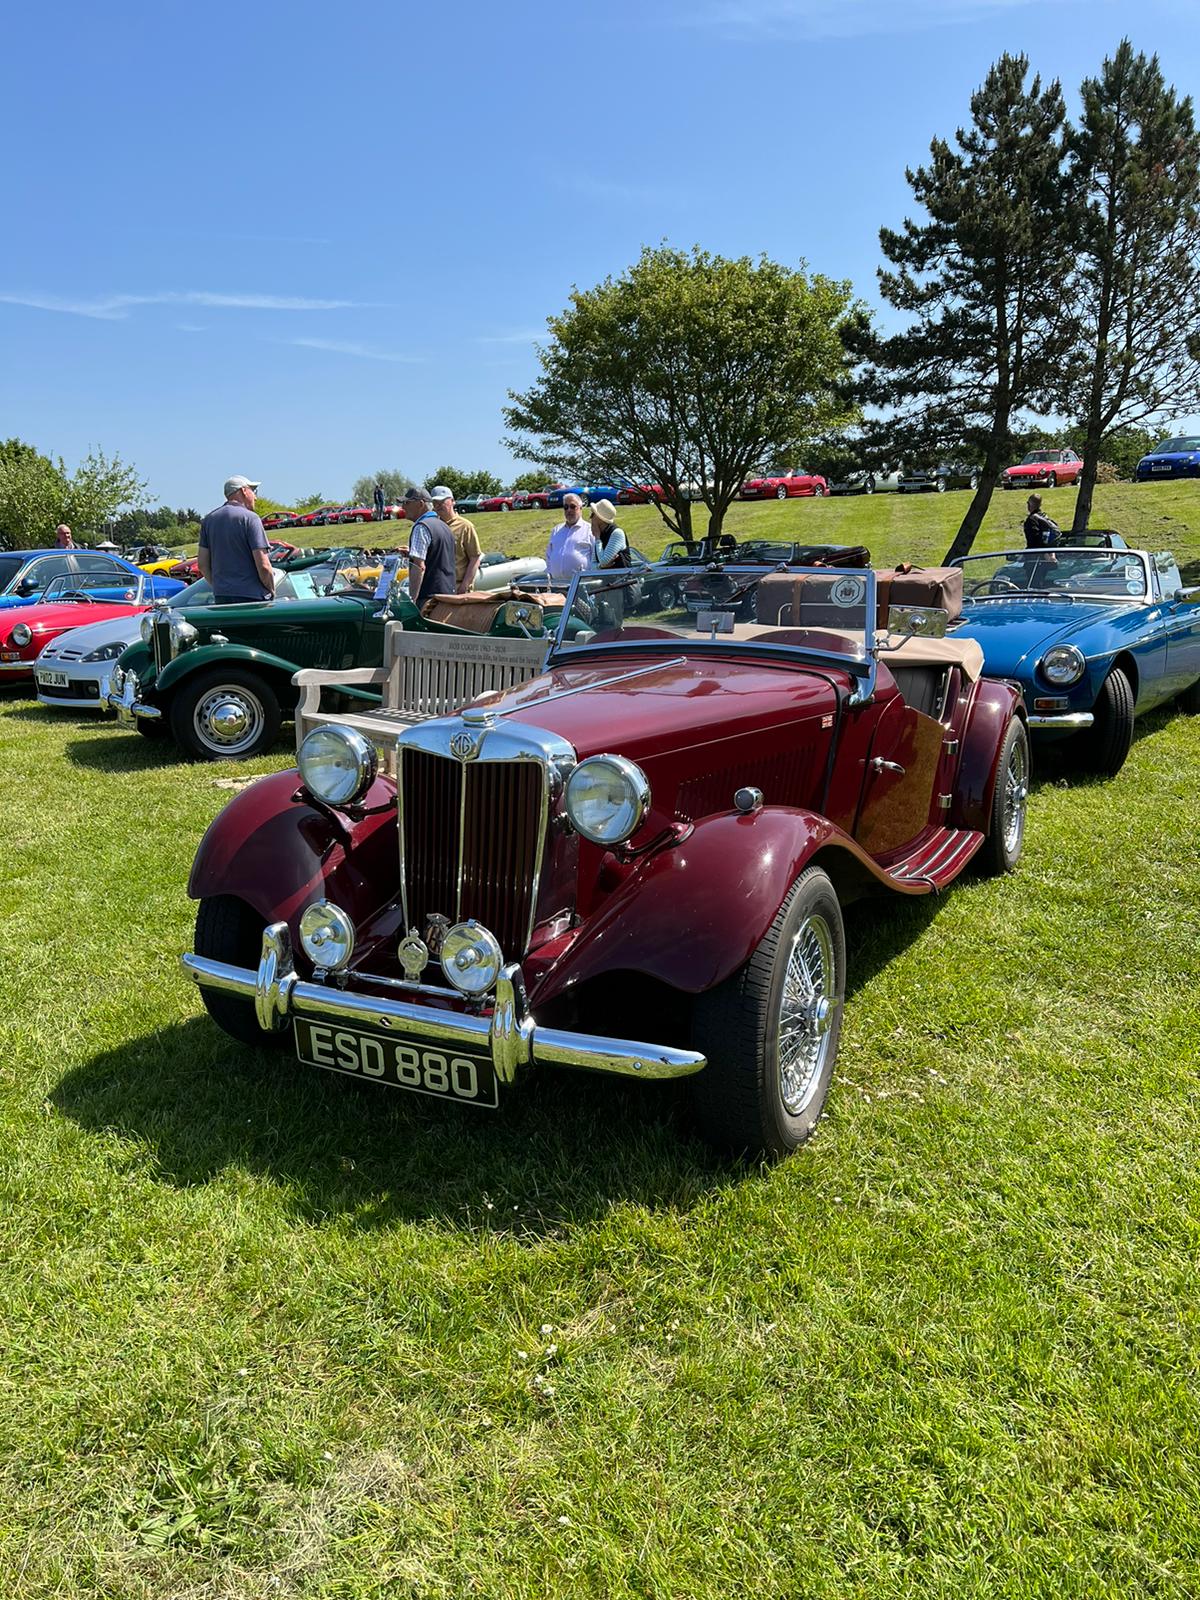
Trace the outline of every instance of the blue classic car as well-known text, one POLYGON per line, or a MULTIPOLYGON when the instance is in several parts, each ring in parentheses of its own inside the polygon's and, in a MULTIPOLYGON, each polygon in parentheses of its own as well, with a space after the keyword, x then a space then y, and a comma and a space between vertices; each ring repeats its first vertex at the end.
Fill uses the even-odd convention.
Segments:
POLYGON ((94 598, 122 601, 130 590, 139 588, 146 599, 166 599, 181 591, 186 586, 180 580, 160 576, 148 577, 141 569, 124 559, 97 551, 58 548, 0 552, 0 608, 6 609, 38 601, 52 581, 73 575, 88 576, 86 588, 94 598), (97 588, 96 577, 112 574, 111 588, 97 588))
POLYGON ((1022 688, 1030 729, 1041 737, 1071 738, 1070 751, 1082 769, 1110 775, 1121 769, 1131 745, 1135 715, 1180 697, 1188 711, 1200 710, 1200 590, 1185 588, 1173 554, 1123 549, 1057 547, 963 558, 963 617, 953 636, 976 639, 984 650, 986 675, 1016 681, 1022 688))
POLYGON ((625 487, 633 487, 632 480, 625 477, 620 477, 606 483, 597 483, 557 486, 548 490, 547 503, 550 507, 561 506, 564 495, 574 493, 580 497, 584 506, 601 499, 608 499, 616 506, 619 491, 625 487))
POLYGON ((1141 482, 1178 477, 1200 477, 1200 435, 1173 436, 1161 442, 1149 453, 1138 461, 1135 473, 1135 481, 1141 482))

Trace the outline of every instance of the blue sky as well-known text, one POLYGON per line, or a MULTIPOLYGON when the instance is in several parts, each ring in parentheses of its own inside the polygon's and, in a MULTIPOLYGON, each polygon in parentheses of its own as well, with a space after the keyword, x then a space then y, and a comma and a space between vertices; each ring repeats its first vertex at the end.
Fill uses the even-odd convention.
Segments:
POLYGON ((1168 77, 1189 94, 1200 89, 1200 8, 1186 0, 632 0, 510 7, 450 0, 430 6, 266 0, 88 4, 18 7, 6 26, 3 95, 7 235, 0 263, 0 438, 15 434, 74 464, 93 443, 137 463, 156 501, 210 508, 227 473, 257 476, 271 497, 344 496, 356 476, 389 465, 421 476, 446 462, 511 474, 500 415, 506 392, 535 376, 534 340, 571 291, 627 267, 646 242, 770 256, 842 278, 875 304, 879 224, 901 221, 909 199, 903 171, 966 118, 969 94, 1002 50, 1020 50, 1072 92, 1124 35, 1161 55, 1168 77))

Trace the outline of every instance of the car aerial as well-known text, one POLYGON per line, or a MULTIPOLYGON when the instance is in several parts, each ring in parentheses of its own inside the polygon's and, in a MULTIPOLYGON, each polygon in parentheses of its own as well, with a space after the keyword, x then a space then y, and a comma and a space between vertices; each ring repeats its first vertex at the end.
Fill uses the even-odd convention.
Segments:
POLYGON ((187 888, 198 904, 194 947, 183 960, 211 1016, 230 1036, 252 1046, 273 1042, 315 1067, 477 1108, 497 1108, 536 1068, 578 1068, 636 1079, 688 1078, 700 1131, 721 1150, 782 1157, 805 1142, 822 1111, 835 1068, 847 984, 842 905, 869 892, 916 896, 946 889, 972 861, 996 874, 1016 865, 1024 839, 1029 754, 1017 691, 982 675, 978 645, 934 636, 950 605, 885 609, 886 635, 875 630, 884 595, 871 570, 757 572, 760 617, 788 615, 792 622, 737 624, 728 612, 633 623, 623 600, 633 573, 588 573, 575 578, 542 674, 461 710, 390 733, 387 774, 362 729, 327 721, 307 734, 293 768, 245 788, 206 831, 187 888))
POLYGON ((1192 712, 1200 709, 1200 590, 1185 588, 1172 553, 1112 548, 1060 546, 962 558, 964 589, 963 615, 954 636, 974 638, 983 648, 986 673, 1020 684, 1032 732, 1039 738, 1070 741, 1063 751, 1081 769, 1112 776, 1123 766, 1132 741, 1135 716, 1179 697, 1192 712))
POLYGON ((773 498, 782 500, 791 497, 824 496, 828 491, 827 479, 819 475, 792 470, 785 472, 765 474, 748 478, 740 487, 737 497, 748 500, 773 498))
POLYGON ((282 719, 293 710, 297 694, 291 678, 301 668, 353 668, 379 666, 388 607, 367 587, 326 596, 328 568, 316 566, 286 574, 299 597, 284 605, 267 602, 204 608, 163 608, 147 614, 141 623, 141 639, 123 654, 112 669, 105 705, 145 737, 169 731, 188 756, 195 760, 240 759, 266 749, 277 737, 282 719))
POLYGON ((506 494, 492 495, 483 497, 476 508, 480 512, 511 511, 513 504, 514 494, 511 492, 506 494))
POLYGON ((145 613, 150 604, 148 578, 127 586, 120 599, 113 599, 109 574, 75 573, 55 578, 35 602, 0 613, 0 685, 34 678, 35 666, 45 648, 85 623, 134 618, 145 613))
POLYGON ((1135 470, 1135 482, 1144 482, 1175 477, 1200 477, 1200 435, 1171 436, 1160 442, 1146 455, 1140 459, 1135 470))
POLYGON ((900 474, 896 487, 900 493, 925 492, 943 493, 952 489, 975 489, 979 481, 978 468, 964 464, 942 463, 935 466, 904 471, 900 474))
POLYGON ((828 480, 828 491, 830 495, 850 495, 895 492, 899 490, 903 472, 903 468, 893 469, 883 466, 878 469, 858 469, 828 480))
POLYGON ((1082 460, 1073 450, 1065 448, 1028 451, 1019 464, 1005 468, 1001 478, 1001 486, 1006 489, 1053 487, 1074 484, 1082 470, 1082 460))
POLYGON ((167 576, 150 577, 133 563, 100 551, 41 549, 0 553, 0 610, 23 606, 37 600, 54 579, 71 575, 108 577, 108 584, 86 586, 97 598, 106 597, 121 603, 130 589, 142 584, 147 599, 169 598, 185 587, 182 582, 167 576))

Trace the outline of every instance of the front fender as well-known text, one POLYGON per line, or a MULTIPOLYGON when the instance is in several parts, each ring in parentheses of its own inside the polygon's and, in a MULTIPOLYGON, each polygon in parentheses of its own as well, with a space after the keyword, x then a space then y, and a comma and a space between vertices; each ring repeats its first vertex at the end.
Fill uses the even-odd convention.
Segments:
POLYGON ((355 822, 320 811, 304 800, 292 800, 300 784, 299 771, 292 769, 266 777, 241 792, 211 823, 199 846, 188 884, 188 896, 197 900, 219 895, 233 895, 250 905, 267 922, 287 920, 295 941, 300 914, 314 898, 333 899, 360 926, 398 892, 399 855, 394 783, 378 777, 362 803, 366 809, 387 805, 387 810, 355 822))
POLYGON ((876 885, 908 893, 925 892, 924 887, 893 882, 852 839, 826 818, 808 810, 779 807, 748 815, 725 814, 704 819, 683 842, 652 855, 619 885, 582 927, 534 953, 525 964, 531 1002, 542 1003, 604 973, 635 970, 685 993, 700 993, 720 983, 747 960, 766 934, 796 877, 817 855, 844 899, 876 885))
MULTIPOLYGON (((200 646, 184 651, 166 664, 156 679, 155 688, 159 694, 172 694, 182 681, 198 672, 217 667, 236 665, 250 666, 259 671, 280 677, 285 685, 290 686, 293 675, 298 669, 294 663, 266 651, 234 643, 224 645, 200 646)), ((289 694, 285 693, 281 698, 286 702, 289 694)))
POLYGON ((962 749, 950 821, 952 826, 987 833, 990 827, 992 802, 998 771, 998 758, 1005 731, 1013 715, 1021 712, 1023 705, 1020 690, 1007 682, 982 677, 978 682, 962 734, 962 749))

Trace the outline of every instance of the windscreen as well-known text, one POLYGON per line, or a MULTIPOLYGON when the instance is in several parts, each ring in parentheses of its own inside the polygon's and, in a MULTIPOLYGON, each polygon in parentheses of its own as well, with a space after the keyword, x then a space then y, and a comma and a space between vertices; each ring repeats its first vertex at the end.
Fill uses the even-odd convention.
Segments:
POLYGON ((1031 550, 965 558, 963 563, 965 601, 983 601, 1023 595, 1059 596, 1068 595, 1125 601, 1144 599, 1148 593, 1148 575, 1143 557, 1135 551, 1077 550, 1063 549, 1031 550))
POLYGON ((740 649, 754 643, 863 658, 873 638, 876 622, 873 614, 868 628, 868 607, 875 608, 873 574, 866 570, 795 568, 764 571, 761 567, 725 566, 702 570, 681 581, 677 569, 660 564, 647 568, 585 573, 578 580, 558 626, 556 649, 638 646, 656 650, 694 647, 740 649))

